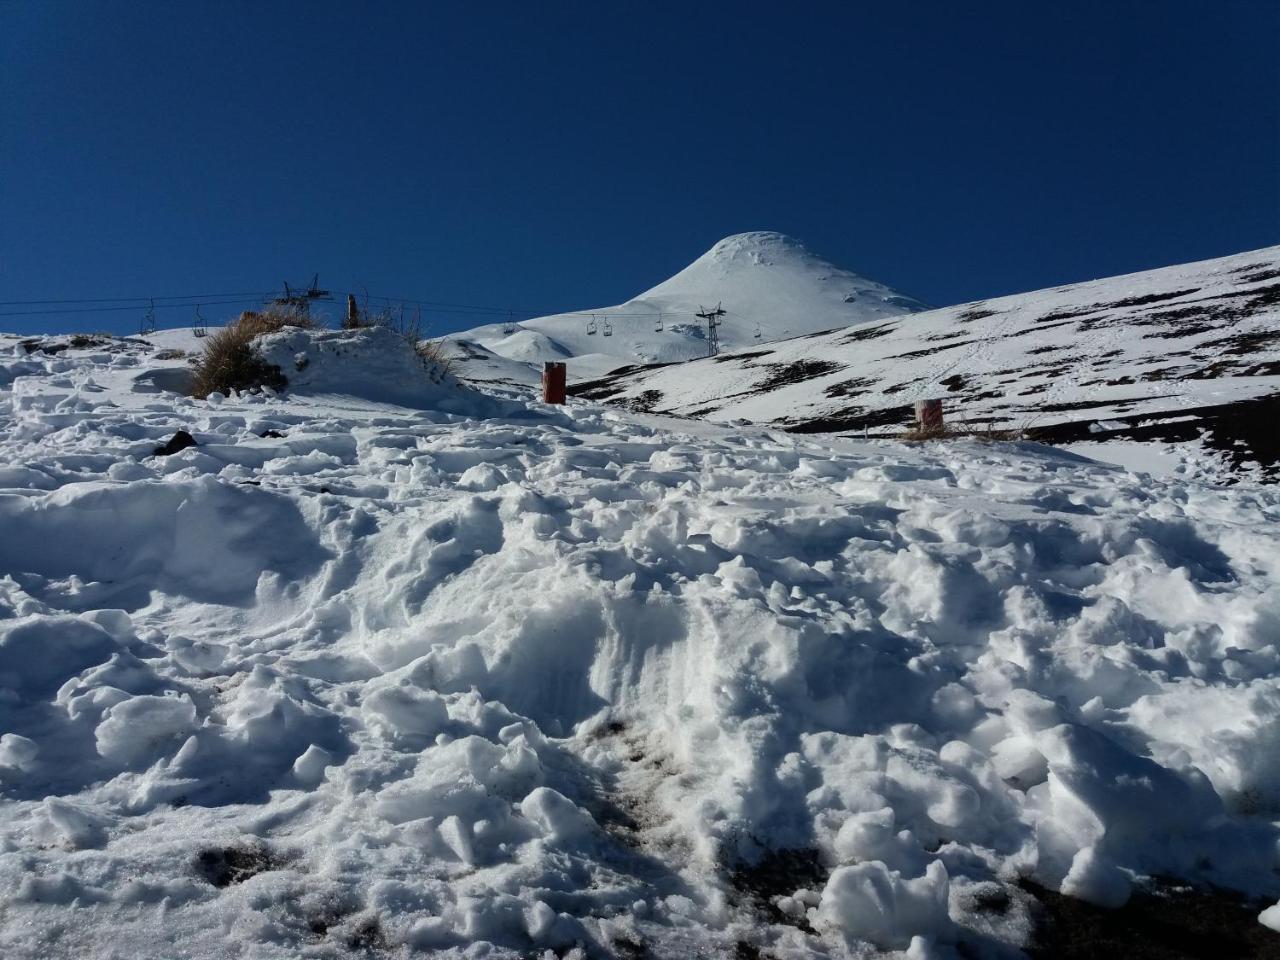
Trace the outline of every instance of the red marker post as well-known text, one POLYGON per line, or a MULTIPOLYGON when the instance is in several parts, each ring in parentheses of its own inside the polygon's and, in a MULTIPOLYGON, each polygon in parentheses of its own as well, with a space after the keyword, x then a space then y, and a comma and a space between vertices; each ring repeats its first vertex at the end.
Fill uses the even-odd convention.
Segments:
POLYGON ((941 399, 916 400, 915 407, 915 412, 918 430, 923 433, 940 433, 943 429, 943 407, 941 399))
POLYGON ((560 362, 546 361, 544 365, 542 376, 542 399, 544 403, 553 404, 564 404, 566 400, 566 363, 560 362))

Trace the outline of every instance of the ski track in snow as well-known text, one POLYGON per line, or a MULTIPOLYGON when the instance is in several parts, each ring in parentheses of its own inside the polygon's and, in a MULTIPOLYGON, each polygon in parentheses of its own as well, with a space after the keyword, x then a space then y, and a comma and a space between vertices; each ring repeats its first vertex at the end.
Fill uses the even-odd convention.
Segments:
POLYGON ((181 361, 156 359, 157 347, 193 349, 189 332, 138 343, 35 353, 0 338, 0 950, 4 957, 571 956, 843 957, 906 949, 912 957, 947 956, 961 943, 985 956, 1015 956, 1032 924, 1019 876, 1106 905, 1122 903, 1137 876, 1202 880, 1274 900, 1280 893, 1275 816, 1280 807, 1280 489, 1146 477, 1032 444, 866 442, 674 421, 577 401, 562 410, 457 391, 456 413, 410 409, 334 392, 194 401, 155 388, 181 379, 181 361), (199 444, 165 458, 150 453, 181 428, 199 444), (750 872, 771 857, 813 868, 750 872))

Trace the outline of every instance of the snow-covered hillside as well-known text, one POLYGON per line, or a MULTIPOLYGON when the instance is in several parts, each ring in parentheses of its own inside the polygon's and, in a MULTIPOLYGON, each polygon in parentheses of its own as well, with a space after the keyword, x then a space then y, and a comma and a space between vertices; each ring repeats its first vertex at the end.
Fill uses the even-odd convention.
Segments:
POLYGON ((195 400, 179 395, 189 331, 146 341, 0 338, 0 957, 26 958, 568 957, 664 958, 1011 957, 1043 932, 1035 907, 1045 888, 1115 907, 1154 877, 1211 884, 1256 898, 1238 937, 1271 938, 1280 879, 1280 490, 1245 482, 1229 488, 1144 477, 1035 444, 904 444, 675 420, 577 400, 564 408, 495 400, 438 383, 399 406, 377 393, 378 339, 287 334, 274 344, 300 375, 288 391, 195 400), (165 457, 155 451, 181 428, 198 444, 165 457))
POLYGON ((887 287, 830 264, 807 250, 799 241, 774 232, 750 232, 726 238, 673 277, 621 305, 533 319, 512 325, 493 324, 448 337, 460 374, 473 381, 535 382, 545 361, 573 360, 568 366, 571 380, 594 377, 628 364, 682 361, 707 356, 706 325, 695 313, 722 303, 726 313, 718 332, 723 350, 882 319, 925 308, 922 304, 887 287))
POLYGON ((913 314, 680 365, 637 370, 578 386, 583 395, 629 406, 726 422, 741 419, 808 431, 896 432, 911 421, 913 400, 942 396, 951 422, 977 427, 1029 428, 1054 441, 1112 435, 1173 439, 1197 435, 1193 425, 1211 428, 1228 449, 1241 439, 1248 449, 1239 454, 1273 462, 1280 456, 1273 427, 1280 384, 1280 246, 1230 257, 913 314))

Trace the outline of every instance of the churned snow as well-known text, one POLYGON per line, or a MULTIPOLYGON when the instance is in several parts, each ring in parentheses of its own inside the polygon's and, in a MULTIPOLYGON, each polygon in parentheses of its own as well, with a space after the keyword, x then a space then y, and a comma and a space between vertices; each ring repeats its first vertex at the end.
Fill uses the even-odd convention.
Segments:
POLYGON ((1022 878, 1106 906, 1122 904, 1142 878, 1163 875, 1280 899, 1280 490, 1244 481, 1225 489, 1182 476, 1151 477, 1033 444, 954 442, 914 446, 669 420, 577 401, 564 408, 479 394, 445 377, 398 369, 394 347, 341 334, 282 333, 266 345, 294 381, 287 391, 193 400, 165 390, 185 376, 172 351, 199 347, 188 330, 79 348, 0 337, 0 952, 4 957, 701 956, 844 957, 903 950, 910 957, 988 954, 1028 943, 1034 919, 1022 878), (198 444, 165 458, 153 451, 181 428, 198 444))

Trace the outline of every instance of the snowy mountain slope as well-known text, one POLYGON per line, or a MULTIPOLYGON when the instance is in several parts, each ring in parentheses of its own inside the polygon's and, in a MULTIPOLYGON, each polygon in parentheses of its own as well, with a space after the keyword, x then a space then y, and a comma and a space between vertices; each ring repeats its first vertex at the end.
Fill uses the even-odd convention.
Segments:
POLYGON ((727 314, 719 331, 722 348, 730 349, 857 323, 876 321, 925 308, 922 304, 883 285, 834 266, 808 251, 799 241, 774 232, 753 232, 727 237, 673 277, 621 305, 521 321, 510 334, 506 324, 489 325, 448 337, 460 375, 472 380, 536 382, 543 361, 573 359, 567 367, 571 380, 598 376, 625 364, 680 361, 707 356, 705 323, 694 314, 722 303, 727 314))
MULTIPOLYGON (((1214 884, 1272 900, 1280 896, 1280 490, 1244 482, 1230 488, 1143 477, 1034 444, 903 444, 670 420, 577 400, 565 408, 493 403, 459 390, 450 410, 399 407, 336 385, 331 364, 318 390, 194 400, 169 392, 194 337, 178 330, 152 342, 0 339, 0 955, 25 958, 563 957, 683 957, 1016 956, 1037 926, 1033 897, 1021 879, 1113 907, 1151 875, 1214 884), (154 449, 181 428, 199 445, 162 457, 154 449)), ((356 372, 383 367, 386 357, 355 356, 356 372)))
POLYGON ((1249 443, 1266 446, 1272 417, 1239 405, 1280 392, 1280 246, 1230 257, 907 315, 677 366, 634 370, 575 388, 583 395, 643 409, 728 422, 739 418, 806 431, 895 431, 909 424, 914 399, 943 397, 952 422, 1003 427, 1032 426, 1048 437, 1088 436, 1091 424, 1134 427, 1153 418, 1214 419, 1225 436, 1230 421, 1250 432, 1249 443))

